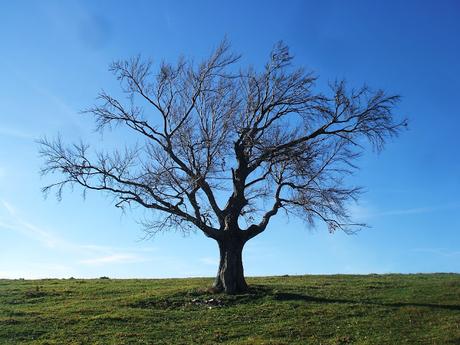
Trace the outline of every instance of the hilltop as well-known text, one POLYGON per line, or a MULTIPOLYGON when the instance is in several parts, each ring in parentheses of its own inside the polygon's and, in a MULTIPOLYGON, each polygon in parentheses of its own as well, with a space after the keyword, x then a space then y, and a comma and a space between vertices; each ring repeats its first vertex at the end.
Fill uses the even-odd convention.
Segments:
POLYGON ((417 274, 413 275, 375 275, 293 276, 249 278, 250 290, 247 294, 230 296, 208 293, 205 288, 213 281, 207 278, 179 279, 130 279, 126 280, 94 279, 0 280, 0 344, 305 344, 460 344, 460 274, 417 274))

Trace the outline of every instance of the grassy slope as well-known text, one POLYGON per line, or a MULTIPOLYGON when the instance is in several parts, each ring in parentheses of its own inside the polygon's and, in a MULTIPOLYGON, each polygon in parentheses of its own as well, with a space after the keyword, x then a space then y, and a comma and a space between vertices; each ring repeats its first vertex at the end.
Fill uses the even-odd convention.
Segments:
POLYGON ((18 280, 12 281, 0 280, 0 344, 7 344, 387 344, 460 344, 460 275, 448 274, 430 275, 306 276, 252 278, 247 280, 253 288, 249 294, 237 296, 209 295, 202 289, 211 283, 211 279, 125 280, 44 280, 36 281, 18 280), (217 306, 206 302, 213 297, 217 306))

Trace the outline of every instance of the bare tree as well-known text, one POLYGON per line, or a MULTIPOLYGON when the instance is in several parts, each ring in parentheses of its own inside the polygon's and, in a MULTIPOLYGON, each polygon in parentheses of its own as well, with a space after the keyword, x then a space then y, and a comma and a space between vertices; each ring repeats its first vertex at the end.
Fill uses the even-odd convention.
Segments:
POLYGON ((139 58, 112 63, 110 69, 119 80, 127 100, 117 99, 102 91, 99 96, 99 103, 85 112, 94 116, 98 131, 116 125, 124 125, 144 140, 135 148, 124 147, 116 152, 91 154, 85 144, 65 146, 60 139, 40 141, 40 152, 44 159, 43 174, 59 172, 62 179, 42 189, 46 193, 55 188, 59 199, 65 185, 79 185, 85 190, 103 191, 115 196, 116 206, 139 205, 153 211, 151 220, 144 222, 148 233, 171 229, 198 229, 217 242, 220 250, 220 263, 214 285, 214 290, 235 293, 248 289, 243 273, 242 250, 246 242, 266 230, 271 219, 281 210, 304 219, 311 225, 317 219, 326 223, 331 232, 338 230, 352 232, 365 224, 352 223, 346 206, 360 195, 360 188, 346 185, 345 177, 356 169, 354 163, 369 141, 378 150, 405 125, 405 121, 397 122, 391 112, 400 97, 364 87, 348 91, 344 81, 332 83, 329 95, 314 91, 316 76, 300 68, 293 68, 291 55, 286 45, 278 42, 261 72, 251 68, 239 70, 235 67, 240 57, 233 54, 225 40, 208 58, 198 65, 181 58, 177 64, 162 63, 156 73, 152 72, 152 64, 139 58))

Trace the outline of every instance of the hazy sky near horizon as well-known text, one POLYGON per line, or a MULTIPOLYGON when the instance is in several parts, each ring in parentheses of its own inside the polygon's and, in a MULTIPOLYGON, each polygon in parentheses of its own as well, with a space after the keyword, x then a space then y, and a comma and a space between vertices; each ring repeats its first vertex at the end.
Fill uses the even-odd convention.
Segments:
POLYGON ((91 118, 78 112, 94 104, 98 91, 119 92, 119 85, 106 67, 114 60, 140 54, 157 62, 164 60, 175 61, 181 54, 201 59, 227 35, 235 51, 242 54, 241 65, 262 66, 275 42, 285 40, 295 56, 294 63, 315 71, 323 84, 345 77, 350 86, 368 85, 402 95, 397 115, 409 118, 410 128, 378 154, 369 150, 358 162, 361 168, 352 179, 367 190, 358 203, 351 206, 352 216, 372 226, 355 235, 329 234, 322 224, 311 230, 298 220, 280 215, 270 225, 267 231, 247 244, 244 251, 245 273, 251 275, 330 273, 460 272, 460 164, 459 141, 460 115, 459 99, 460 83, 460 3, 455 1, 109 1, 1 1, 0 9, 0 278, 79 277, 162 277, 213 276, 217 271, 218 251, 216 244, 199 233, 184 236, 179 233, 161 234, 147 241, 137 221, 145 213, 140 210, 123 214, 113 206, 111 198, 92 192, 83 200, 79 189, 66 193, 60 203, 51 194, 46 200, 39 189, 51 179, 39 177, 40 162, 36 140, 42 136, 54 137, 59 132, 67 143, 85 139, 97 147, 114 138, 96 135, 91 118))

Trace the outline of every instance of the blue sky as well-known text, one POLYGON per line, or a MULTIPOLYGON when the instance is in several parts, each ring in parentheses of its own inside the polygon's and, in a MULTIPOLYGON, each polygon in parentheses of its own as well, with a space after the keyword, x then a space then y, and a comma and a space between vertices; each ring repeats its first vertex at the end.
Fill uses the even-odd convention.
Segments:
POLYGON ((341 233, 329 234, 322 224, 310 230, 295 218, 276 217, 266 232, 249 242, 244 253, 246 275, 298 274, 321 273, 460 272, 460 161, 459 146, 460 108, 457 101, 460 88, 460 4, 456 1, 177 1, 1 1, 0 9, 0 278, 77 277, 161 277, 212 276, 216 273, 218 252, 216 244, 199 233, 185 236, 179 233, 162 234, 149 241, 142 241, 143 233, 136 221, 143 212, 121 214, 106 196, 90 193, 84 201, 79 190, 65 194, 61 203, 51 196, 45 200, 39 189, 49 180, 39 177, 40 160, 35 139, 60 133, 68 143, 83 138, 98 146, 104 140, 94 133, 91 119, 79 114, 80 110, 92 105, 100 88, 118 93, 118 84, 106 68, 111 61, 140 53, 157 61, 174 60, 181 54, 198 58, 208 54, 226 34, 236 51, 243 54, 242 64, 262 65, 275 41, 283 40, 291 47, 296 63, 316 71, 322 83, 345 77, 351 85, 359 86, 365 83, 403 96, 397 114, 410 118, 410 130, 388 144, 382 153, 367 152, 359 161, 360 170, 352 179, 368 191, 351 210, 356 219, 366 221, 372 227, 352 236, 341 233))

